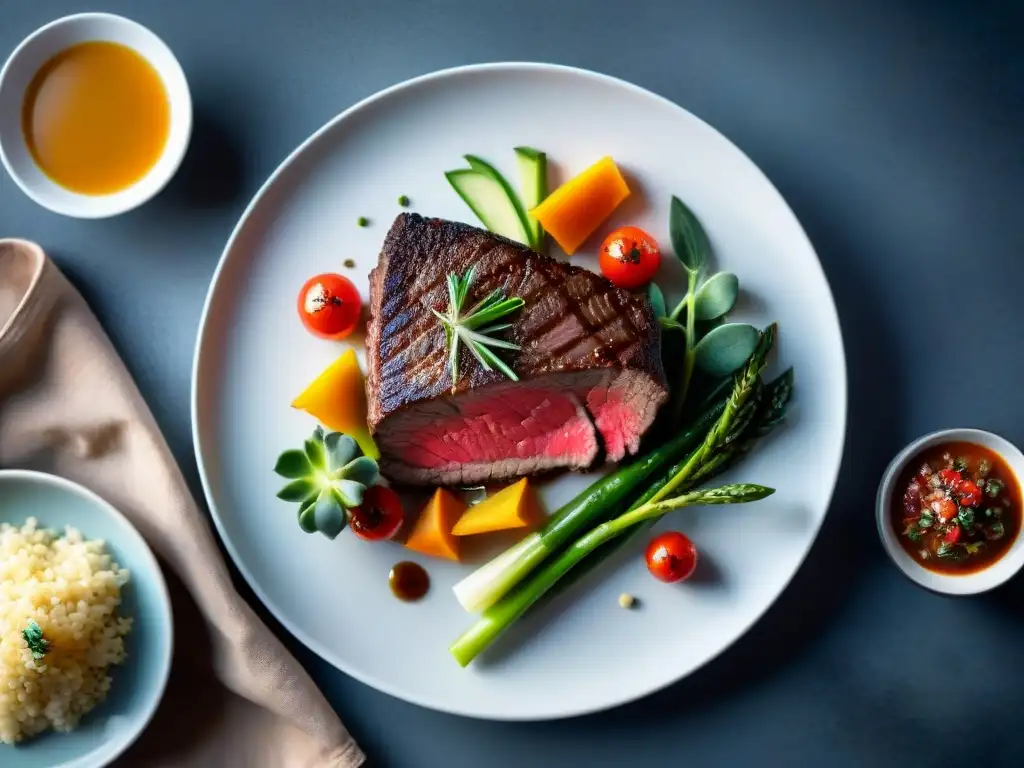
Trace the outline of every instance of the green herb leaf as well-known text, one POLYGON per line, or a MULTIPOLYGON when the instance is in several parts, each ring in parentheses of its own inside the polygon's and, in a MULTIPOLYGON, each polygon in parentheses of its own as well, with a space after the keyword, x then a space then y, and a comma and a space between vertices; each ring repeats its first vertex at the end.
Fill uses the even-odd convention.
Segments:
POLYGON ((309 496, 317 491, 317 486, 311 477, 305 477, 294 480, 286 485, 278 492, 277 497, 285 501, 294 502, 304 502, 309 496))
POLYGON ((991 463, 986 459, 981 459, 979 463, 978 472, 981 477, 986 477, 991 471, 991 463))
POLYGON ((984 509, 984 514, 987 519, 997 519, 1001 518, 1002 510, 998 508, 990 508, 992 507, 984 509))
POLYGON ((648 299, 651 305, 654 316, 657 319, 665 318, 667 314, 666 304, 663 293, 656 283, 652 282, 648 286, 647 293, 648 299))
POLYGON ((694 348, 694 362, 697 367, 712 376, 725 376, 741 368, 751 356, 758 345, 761 333, 751 325, 730 323, 718 327, 709 332, 694 348))
POLYGON ((925 529, 930 528, 936 520, 930 511, 926 511, 921 514, 917 524, 920 528, 925 529))
POLYGON ((1002 522, 995 522, 988 526, 985 532, 986 539, 993 540, 997 540, 1001 538, 1005 535, 1005 529, 1002 522))
POLYGON ((31 620, 22 632, 22 636, 31 653, 34 660, 42 659, 48 652, 50 648, 50 642, 44 638, 42 629, 35 620, 31 620))
POLYGON ((973 509, 968 507, 961 507, 959 510, 957 519, 961 528, 968 529, 973 525, 975 518, 975 513, 973 509))
POLYGON ((688 272, 695 275, 700 273, 710 258, 710 245, 705 230, 695 215, 678 197, 672 196, 670 208, 670 237, 675 254, 688 272))
POLYGON ((995 498, 1001 493, 1005 486, 1003 482, 994 478, 988 480, 985 485, 985 493, 991 498, 995 498))
POLYGON ((904 531, 904 535, 908 537, 911 541, 918 542, 921 538, 921 534, 919 530, 916 526, 911 525, 904 531))
POLYGON ((960 472, 966 472, 968 468, 967 462, 965 458, 961 456, 957 456, 953 461, 953 468, 960 472))
POLYGON ((965 550, 968 555, 975 555, 982 549, 984 545, 983 540, 978 542, 970 542, 965 545, 965 550))
POLYGON ((719 272, 708 279, 698 290, 695 297, 695 311, 697 319, 701 321, 710 321, 721 317, 731 311, 737 301, 739 289, 739 282, 737 276, 730 272, 719 272))
POLYGON ((955 561, 960 560, 964 557, 964 552, 957 546, 949 542, 942 542, 939 546, 936 553, 939 558, 955 561))
POLYGON ((276 464, 274 470, 277 474, 289 479, 294 479, 306 476, 311 472, 311 466, 304 452, 300 450, 292 449, 284 452, 279 456, 276 464))

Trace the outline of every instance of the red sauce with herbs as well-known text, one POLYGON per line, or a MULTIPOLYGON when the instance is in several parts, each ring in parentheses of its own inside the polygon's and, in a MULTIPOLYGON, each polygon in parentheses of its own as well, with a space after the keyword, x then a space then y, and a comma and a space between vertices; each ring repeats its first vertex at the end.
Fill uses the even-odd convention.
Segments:
POLYGON ((952 574, 972 573, 989 567, 1008 551, 1020 532, 1022 511, 1020 486, 1012 470, 999 455, 982 446, 971 443, 957 442, 942 444, 928 448, 909 462, 897 483, 892 502, 892 522, 901 545, 919 563, 930 570, 952 574))

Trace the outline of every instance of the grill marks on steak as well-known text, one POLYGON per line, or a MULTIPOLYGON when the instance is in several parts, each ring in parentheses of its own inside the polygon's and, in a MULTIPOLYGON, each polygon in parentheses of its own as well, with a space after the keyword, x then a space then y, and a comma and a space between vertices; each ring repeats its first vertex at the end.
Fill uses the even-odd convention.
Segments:
POLYGON ((660 358, 659 330, 646 301, 614 287, 600 275, 553 260, 477 228, 413 214, 399 214, 386 238, 378 265, 370 274, 371 314, 367 339, 369 424, 382 451, 382 470, 392 479, 413 483, 467 483, 512 477, 562 466, 580 468, 590 465, 599 451, 598 434, 611 461, 633 452, 667 394, 660 358), (522 347, 518 352, 500 351, 521 380, 511 383, 500 372, 486 372, 464 347, 461 352, 460 376, 453 393, 443 330, 430 308, 444 312, 448 307, 447 274, 463 273, 475 264, 477 275, 466 302, 469 307, 495 288, 524 299, 527 305, 510 319, 514 326, 504 336, 522 347))

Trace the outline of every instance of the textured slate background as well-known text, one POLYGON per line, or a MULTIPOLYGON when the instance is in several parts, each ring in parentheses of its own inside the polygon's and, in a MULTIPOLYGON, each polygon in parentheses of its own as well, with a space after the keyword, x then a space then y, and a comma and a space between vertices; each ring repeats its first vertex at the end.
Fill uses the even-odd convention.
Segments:
POLYGON ((88 297, 128 363, 197 491, 188 409, 191 359, 201 304, 220 251, 247 200, 291 149, 334 114, 382 87, 438 68, 481 61, 550 60, 605 71, 661 93, 720 128, 762 167, 792 205, 818 250, 839 304, 850 364, 851 420, 842 478, 822 535, 794 583, 756 628, 715 663, 662 693, 615 711, 570 721, 532 724, 485 723, 429 712, 376 693, 295 648, 377 766, 630 766, 635 765, 788 766, 1022 765, 1024 581, 972 600, 945 599, 914 588, 885 560, 873 528, 873 494, 884 464, 905 442, 928 430, 955 425, 987 427, 1024 443, 1024 416, 1016 403, 1024 368, 1021 346, 1024 234, 1020 209, 1024 194, 1024 59, 1022 13, 1011 2, 809 1, 471 2, 293 0, 289 2, 0 0, 0 56, 41 23, 78 10, 107 10, 131 16, 154 29, 176 52, 190 80, 196 108, 196 136, 182 172, 163 195, 142 209, 115 220, 92 222, 63 219, 31 204, 5 175, 0 178, 0 232, 41 242, 88 297))

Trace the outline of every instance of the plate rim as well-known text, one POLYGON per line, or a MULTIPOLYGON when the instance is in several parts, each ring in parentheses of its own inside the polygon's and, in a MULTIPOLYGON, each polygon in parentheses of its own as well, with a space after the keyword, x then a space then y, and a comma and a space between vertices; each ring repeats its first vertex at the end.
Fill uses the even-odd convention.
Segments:
POLYGON ((640 700, 683 680, 718 658, 751 630, 776 603, 802 568, 820 533, 821 528, 831 508, 846 448, 848 420, 848 368, 842 326, 831 285, 812 242, 785 198, 760 167, 737 145, 720 131, 692 112, 658 93, 614 76, 570 65, 523 61, 506 61, 468 64, 437 70, 401 81, 364 97, 325 122, 285 157, 261 185, 240 215, 222 251, 209 284, 196 334, 191 377, 190 408, 193 449, 206 503, 219 536, 237 569, 262 604, 280 625, 308 649, 336 669, 362 683, 395 698, 435 711, 486 721, 533 722, 565 719, 602 712, 640 700), (468 709, 436 703, 403 691, 389 683, 355 669, 283 616, 283 612, 267 599, 261 586, 243 563, 218 514, 203 458, 204 453, 199 426, 199 397, 201 357, 214 297, 229 256, 252 213, 276 183, 311 146, 350 116, 373 104, 424 84, 469 74, 496 72, 555 72, 584 78, 631 91, 679 112, 698 126, 733 147, 780 201, 796 228, 796 233, 813 255, 816 268, 828 291, 828 308, 838 331, 841 372, 837 385, 841 390, 840 446, 835 464, 827 473, 829 484, 825 511, 814 527, 811 535, 793 570, 776 595, 758 612, 754 614, 741 632, 700 663, 678 676, 672 675, 658 685, 612 697, 597 704, 582 706, 559 712, 534 715, 523 713, 481 713, 468 709))

